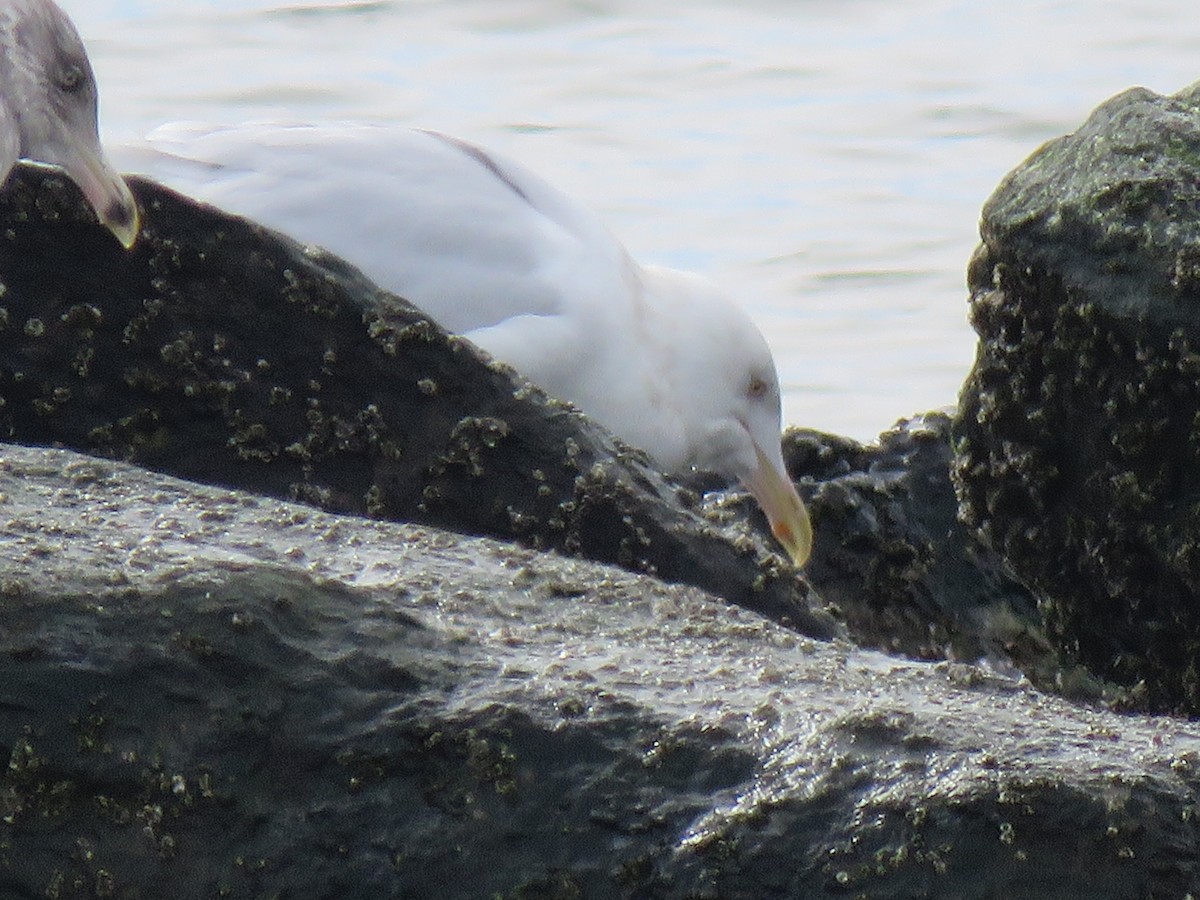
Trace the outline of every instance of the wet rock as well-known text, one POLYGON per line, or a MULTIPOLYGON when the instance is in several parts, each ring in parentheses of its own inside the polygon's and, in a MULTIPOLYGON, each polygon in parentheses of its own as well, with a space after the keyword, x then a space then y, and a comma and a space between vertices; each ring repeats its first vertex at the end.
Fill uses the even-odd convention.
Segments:
POLYGON ((0 201, 10 234, 1 244, 0 425, 10 439, 71 446, 191 478, 309 502, 323 508, 517 539, 529 546, 561 550, 698 585, 809 633, 830 635, 830 619, 809 606, 830 607, 860 643, 924 658, 1000 658, 1016 663, 1043 685, 1059 677, 1061 666, 1045 642, 1029 593, 1004 576, 998 556, 972 546, 955 519, 948 418, 934 414, 901 424, 871 447, 818 432, 795 430, 785 439, 791 470, 819 522, 815 555, 802 582, 770 552, 767 524, 751 499, 700 473, 681 489, 655 473, 570 408, 554 403, 504 369, 487 365, 468 344, 449 337, 407 304, 374 288, 345 264, 146 183, 133 182, 145 210, 146 232, 133 255, 123 253, 96 228, 72 186, 44 173, 22 171, 0 201))
POLYGON ((785 436, 785 457, 821 527, 806 575, 827 606, 836 610, 857 643, 924 659, 1001 659, 1017 665, 1040 684, 1049 685, 1061 679, 1063 664, 1048 641, 1032 594, 1008 574, 1001 556, 975 542, 957 516, 958 506, 950 472, 954 456, 950 441, 951 419, 946 413, 930 413, 897 423, 870 446, 809 430, 790 429, 785 436))
POLYGON ((505 368, 491 365, 468 343, 448 335, 412 306, 380 291, 345 263, 143 181, 130 180, 143 212, 143 235, 129 254, 95 223, 75 187, 55 174, 25 167, 15 171, 0 198, 0 439, 73 448, 193 479, 311 503, 324 509, 430 524, 557 549, 702 587, 808 633, 828 636, 836 631, 829 617, 810 608, 806 584, 774 552, 770 537, 734 521, 721 532, 695 512, 692 498, 571 408, 550 400, 505 368))
POLYGON ((984 209, 979 250, 970 268, 971 318, 980 338, 976 361, 962 394, 955 425, 956 477, 964 519, 1038 595, 1049 628, 1058 644, 1103 677, 1127 688, 1127 703, 1156 709, 1200 713, 1200 245, 1200 85, 1166 98, 1138 88, 1107 101, 1073 134, 1050 142, 1005 179, 984 209))
POLYGON ((183 482, 138 468, 62 451, 7 447, 0 463, 0 755, 0 894, 7 897, 339 898, 619 898, 1020 897, 1180 897, 1200 889, 1200 833, 1193 807, 1200 784, 1200 741, 1186 722, 1083 709, 974 665, 910 661, 805 637, 703 593, 583 561, 421 527, 326 514, 307 506, 183 482))

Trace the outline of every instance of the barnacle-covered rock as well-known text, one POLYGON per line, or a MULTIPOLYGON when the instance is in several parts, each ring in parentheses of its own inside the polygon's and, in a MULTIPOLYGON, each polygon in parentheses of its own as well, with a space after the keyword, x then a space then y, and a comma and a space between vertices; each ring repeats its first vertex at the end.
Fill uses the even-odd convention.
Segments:
POLYGON ((62 445, 190 478, 305 502, 327 509, 518 540, 531 547, 572 553, 706 589, 811 634, 828 635, 835 629, 821 609, 830 605, 857 641, 922 658, 1004 656, 1044 684, 1056 676, 1058 661, 1045 648, 1028 597, 1001 573, 997 557, 972 548, 954 519, 947 420, 936 413, 899 426, 871 447, 813 431, 794 431, 785 439, 792 473, 820 521, 814 556, 803 578, 777 558, 763 514, 747 496, 725 492, 701 475, 681 489, 580 415, 485 359, 400 299, 382 292, 341 261, 142 181, 131 181, 144 210, 145 234, 130 254, 103 236, 71 183, 42 171, 19 170, 0 198, 0 412, 0 437, 21 442, 62 445))
POLYGON ((381 291, 346 263, 238 218, 204 207, 145 180, 130 180, 144 215, 141 240, 127 253, 96 226, 75 185, 47 171, 20 168, 0 192, 0 440, 63 445, 203 482, 308 502, 328 510, 430 524, 577 554, 701 587, 812 634, 833 634, 831 619, 810 607, 806 583, 776 555, 771 538, 737 522, 723 533, 680 501, 679 488, 571 407, 551 400, 404 301, 381 291))
POLYGON ((1063 680, 1062 659, 1048 645, 1035 604, 1027 589, 1009 577, 999 555, 977 544, 957 517, 957 503, 950 475, 953 458, 950 417, 942 411, 901 420, 869 446, 808 430, 790 429, 784 437, 785 454, 792 472, 802 473, 807 503, 822 524, 806 574, 826 605, 836 609, 857 643, 926 659, 993 657, 1015 663, 1037 683, 1046 687, 1063 680))
POLYGON ((65 450, 0 447, 0 782, 0 896, 7 898, 381 898, 385 897, 802 900, 905 897, 1177 898, 1200 893, 1200 822, 1195 813, 1200 739, 1187 721, 1124 715, 1067 702, 982 666, 907 660, 839 642, 818 642, 698 591, 581 560, 419 526, 334 515, 248 493, 206 487, 65 450))
POLYGON ((980 337, 976 360, 962 393, 954 429, 957 455, 954 469, 963 518, 1039 596, 1049 628, 1060 645, 1101 676, 1129 689, 1128 702, 1160 710, 1200 710, 1200 84, 1171 97, 1133 89, 1101 105, 1076 133, 1049 142, 1006 178, 983 209, 982 244, 970 266, 971 320, 980 337))

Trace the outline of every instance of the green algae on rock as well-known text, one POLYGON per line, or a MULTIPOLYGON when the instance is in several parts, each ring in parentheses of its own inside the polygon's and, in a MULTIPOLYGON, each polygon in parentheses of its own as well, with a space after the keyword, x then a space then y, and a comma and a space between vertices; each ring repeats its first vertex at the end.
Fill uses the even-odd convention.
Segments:
POLYGON ((1005 179, 983 209, 980 247, 970 265, 971 320, 980 337, 975 364, 962 392, 954 429, 957 454, 954 471, 963 518, 1037 594, 1049 628, 1059 645, 1099 675, 1127 689, 1127 703, 1153 709, 1200 713, 1200 151, 1200 84, 1171 97, 1133 89, 1101 105, 1076 133, 1048 142, 1005 179))

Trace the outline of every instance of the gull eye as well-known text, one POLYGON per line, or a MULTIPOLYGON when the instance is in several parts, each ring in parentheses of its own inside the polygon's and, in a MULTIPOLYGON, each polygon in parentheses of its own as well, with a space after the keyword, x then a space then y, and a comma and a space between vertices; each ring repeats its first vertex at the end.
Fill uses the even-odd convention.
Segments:
POLYGON ((84 86, 87 79, 82 67, 76 64, 68 64, 58 72, 55 79, 58 86, 64 93, 78 93, 84 86))
POLYGON ((760 399, 766 395, 768 391, 768 385, 766 380, 760 377, 755 376, 750 380, 747 392, 750 399, 760 399))

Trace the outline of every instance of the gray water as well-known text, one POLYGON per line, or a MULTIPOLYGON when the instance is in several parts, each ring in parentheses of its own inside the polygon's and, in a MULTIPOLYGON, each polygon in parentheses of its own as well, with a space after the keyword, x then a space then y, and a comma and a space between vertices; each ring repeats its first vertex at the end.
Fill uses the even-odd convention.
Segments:
POLYGON ((773 347, 784 385, 786 421, 868 439, 903 415, 952 404, 973 356, 963 272, 977 238, 978 210, 1002 176, 1045 140, 1074 129, 1097 103, 1135 83, 1170 93, 1200 78, 1200 14, 1193 0, 967 2, 963 0, 690 0, 686 2, 471 0, 285 4, 249 0, 60 0, 86 37, 101 86, 105 139, 130 140, 168 119, 235 122, 253 119, 399 121, 446 131, 513 155, 604 215, 638 259, 704 271, 722 281, 753 315, 773 347))

